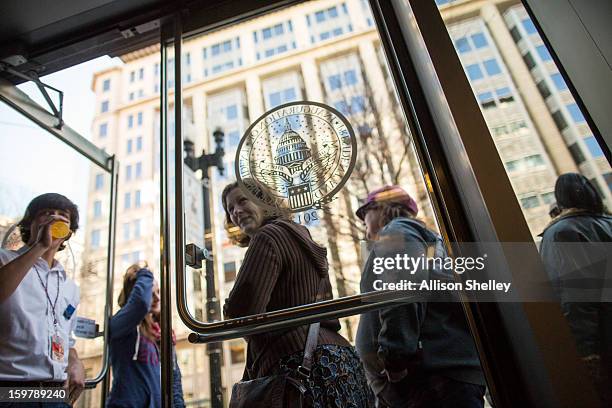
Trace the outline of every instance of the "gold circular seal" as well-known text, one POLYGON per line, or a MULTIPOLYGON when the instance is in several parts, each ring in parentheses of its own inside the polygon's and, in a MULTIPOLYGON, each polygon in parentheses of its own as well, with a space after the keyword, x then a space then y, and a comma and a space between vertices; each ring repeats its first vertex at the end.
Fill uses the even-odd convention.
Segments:
POLYGON ((289 209, 293 212, 300 212, 310 209, 319 209, 329 202, 347 181, 354 167, 357 153, 355 134, 347 119, 334 108, 320 103, 305 101, 283 104, 261 116, 248 128, 240 142, 236 153, 235 170, 239 184, 248 196, 257 201, 268 210, 289 209))

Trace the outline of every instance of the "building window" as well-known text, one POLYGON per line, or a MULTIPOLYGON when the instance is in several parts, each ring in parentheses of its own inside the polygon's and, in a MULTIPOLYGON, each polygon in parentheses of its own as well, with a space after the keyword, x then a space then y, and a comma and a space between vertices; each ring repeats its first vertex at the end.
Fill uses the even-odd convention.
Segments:
POLYGON ((549 192, 542 194, 541 197, 544 204, 549 205, 555 202, 555 197, 554 192, 549 192))
POLYGON ((130 74, 129 80, 130 82, 134 82, 135 80, 135 71, 131 71, 130 74))
POLYGON ((504 87, 495 90, 496 95, 500 103, 508 103, 514 101, 514 98, 511 91, 509 87, 504 87))
POLYGON ((93 248, 97 248, 100 246, 101 236, 101 231, 96 229, 97 230, 93 230, 91 234, 91 247, 93 248))
POLYGON ((474 44, 474 47, 478 49, 483 48, 488 46, 488 41, 487 41, 485 36, 483 33, 479 32, 472 35, 471 36, 472 43, 474 44))
POLYGON ((353 69, 345 71, 343 74, 333 74, 328 77, 328 82, 330 90, 334 90, 342 88, 344 86, 352 86, 358 83, 357 72, 353 69))
POLYGON ((144 77, 144 68, 140 68, 139 71, 139 78, 141 81, 144 77))
POLYGON ((105 92, 110 90, 110 83, 111 85, 110 79, 105 79, 103 82, 102 90, 105 92))
POLYGON ((331 91, 332 90, 340 89, 342 86, 341 78, 339 74, 335 74, 328 77, 328 80, 331 91))
POLYGON ((527 34, 533 34, 537 33, 537 30, 532 20, 528 18, 523 20, 522 19, 522 24, 527 34))
POLYGON ((492 76, 497 75, 501 73, 501 70, 496 60, 494 59, 490 59, 483 62, 486 71, 489 76, 492 76))
POLYGON ((143 121, 143 114, 142 112, 138 112, 137 117, 137 125, 140 126, 142 125, 143 121))
POLYGON ((571 145, 570 144, 569 149, 570 153, 575 163, 579 165, 585 161, 585 158, 583 153, 577 143, 575 143, 571 145))
POLYGON ((236 146, 239 144, 240 140, 240 135, 239 131, 235 130, 228 133, 228 145, 231 146, 236 146))
POLYGON ((526 64, 529 69, 533 69, 536 65, 536 64, 533 58, 529 52, 527 52, 523 57, 524 60, 526 64))
POLYGON ((538 54, 542 61, 551 61, 552 59, 552 57, 545 45, 541 45, 536 47, 536 50, 538 54))
POLYGON ((521 203, 521 204, 524 209, 529 209, 537 207, 540 205, 539 200, 537 196, 531 196, 520 199, 521 203))
POLYGON ((124 209, 126 209, 126 210, 131 208, 131 194, 130 192, 126 192, 124 195, 124 209))
POLYGON ((101 113, 103 113, 108 112, 109 108, 109 103, 108 101, 105 101, 101 102, 101 113))
POLYGON ((522 38, 519 31, 515 25, 510 31, 512 37, 515 42, 518 43, 521 39, 522 38))
POLYGON ((262 57, 269 57, 283 53, 291 49, 295 49, 296 47, 291 21, 286 21, 254 32, 253 35, 254 41, 256 45, 256 57, 259 61, 262 57), (267 44, 275 44, 272 48, 267 44))
POLYGON ((532 155, 519 159, 510 161, 505 163, 506 168, 509 172, 514 171, 523 170, 529 168, 540 166, 545 164, 543 158, 539 155, 532 155))
POLYGON ((237 118, 238 117, 237 110, 237 106, 235 105, 231 105, 226 108, 226 116, 227 120, 232 120, 237 118))
POLYGON ((585 122, 585 119, 577 104, 576 103, 572 103, 567 105, 566 106, 574 122, 578 123, 585 122))
POLYGON ((478 64, 471 64, 466 67, 466 69, 468 76, 470 80, 478 80, 484 78, 484 76, 478 64))
POLYGON ((236 276, 236 262, 232 261, 233 262, 228 262, 224 263, 224 281, 227 282, 231 282, 235 280, 236 276))
POLYGON ((102 174, 96 174, 95 179, 95 184, 94 182, 95 188, 95 190, 99 190, 103 188, 104 182, 104 175, 102 174))
POLYGON ((94 215, 93 213, 94 218, 98 218, 101 217, 102 213, 102 204, 100 200, 96 200, 95 202, 94 200, 93 211, 94 215))
POLYGON ((567 123, 561 112, 562 111, 557 111, 552 114, 552 117, 557 127, 560 131, 563 131, 566 127, 567 129, 567 123))
POLYGON ((159 63, 155 63, 154 68, 154 75, 157 76, 159 75, 160 64, 159 63))
POLYGON ((130 165, 126 165, 126 181, 130 181, 132 178, 132 166, 130 165))
POLYGON ((140 190, 136 190, 135 193, 135 208, 140 208, 141 206, 141 192, 140 190))
POLYGON ((462 37, 455 40, 455 46, 458 52, 461 53, 466 53, 470 51, 471 51, 471 47, 466 37, 462 37))
POLYGON ((472 48, 469 43, 467 39, 468 38, 462 37, 455 40, 455 47, 459 53, 464 54, 464 53, 472 51, 472 48))
POLYGON ((354 85, 358 82, 355 70, 349 70, 344 72, 344 81, 345 85, 349 86, 354 85))
POLYGON ((138 151, 142 151, 143 143, 142 136, 138 136, 136 140, 136 150, 138 151))
POLYGON ((592 157, 596 158, 598 157, 602 157, 604 154, 597 141, 594 136, 589 136, 583 139, 583 140, 590 152, 592 157))
POLYGON ((127 154, 133 153, 132 152, 133 146, 133 142, 132 139, 128 139, 127 142, 126 150, 127 154))
POLYGON ((556 73, 551 75, 551 78, 554 83, 556 87, 559 91, 562 91, 567 89, 567 85, 562 76, 560 73, 556 73))
POLYGON ((135 178, 138 179, 142 177, 142 162, 137 162, 135 166, 135 178))
POLYGON ((491 108, 496 106, 496 103, 492 92, 486 92, 478 94, 477 98, 478 98, 479 102, 484 109, 491 108))
POLYGON ((134 122, 134 118, 132 114, 131 113, 128 117, 128 128, 133 128, 134 122))
POLYGON ((350 98, 350 101, 344 100, 338 102, 333 105, 339 111, 345 115, 351 115, 360 113, 365 110, 365 98, 362 96, 355 96, 350 98))
POLYGON ((537 83, 537 87, 541 94, 544 99, 548 98, 551 94, 550 90, 549 89, 544 80, 541 80, 541 81, 537 83))
POLYGON ((273 92, 269 94, 269 104, 271 108, 281 105, 281 104, 291 102, 296 100, 296 93, 294 88, 288 88, 282 91, 273 92))
POLYGON ((217 56, 221 54, 221 53, 230 52, 232 49, 232 45, 231 40, 227 40, 222 43, 215 44, 211 46, 211 52, 212 56, 217 56))
POLYGON ((129 101, 133 101, 134 99, 134 92, 129 92, 128 99, 129 101))
POLYGON ((347 32, 352 32, 353 28, 348 14, 348 10, 345 3, 341 3, 342 12, 339 11, 339 7, 335 6, 306 15, 306 20, 307 24, 310 29, 311 38, 311 42, 314 43, 318 40, 322 41, 339 36, 347 32))
POLYGON ((99 127, 99 137, 101 137, 102 138, 107 136, 108 127, 107 123, 101 123, 99 127))

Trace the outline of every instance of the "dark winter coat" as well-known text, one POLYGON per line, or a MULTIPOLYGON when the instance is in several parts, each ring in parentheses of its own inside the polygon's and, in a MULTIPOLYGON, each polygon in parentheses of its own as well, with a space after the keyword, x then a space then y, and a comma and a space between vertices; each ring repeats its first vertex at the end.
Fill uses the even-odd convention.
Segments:
MULTIPOLYGON (((380 393, 387 383, 386 375, 381 373, 384 369, 397 372, 408 368, 410 376, 421 378, 426 375, 442 375, 459 381, 481 385, 485 383, 475 346, 469 331, 462 307, 457 298, 451 292, 436 292, 428 302, 420 301, 365 313, 361 315, 358 331, 356 345, 368 376, 368 381, 376 394, 380 393)), ((374 273, 373 260, 377 257, 393 257, 397 254, 406 254, 417 259, 427 253, 427 248, 433 246, 437 256, 446 256, 441 237, 428 229, 418 220, 407 218, 395 218, 382 229, 379 240, 370 253, 362 275, 361 284, 362 293, 373 291, 374 280, 381 279, 386 282, 402 280, 404 272, 392 273, 386 270, 385 275, 374 273)))
POLYGON ((612 304, 610 300, 612 269, 612 216, 600 215, 578 210, 571 210, 551 222, 542 234, 541 255, 548 275, 576 341, 579 353, 583 356, 600 355, 610 364, 612 353, 612 304))

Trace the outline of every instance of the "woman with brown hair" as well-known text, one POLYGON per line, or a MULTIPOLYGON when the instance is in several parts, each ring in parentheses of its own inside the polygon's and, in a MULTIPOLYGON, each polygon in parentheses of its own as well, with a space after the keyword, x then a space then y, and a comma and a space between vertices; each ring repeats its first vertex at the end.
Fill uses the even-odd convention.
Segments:
MULTIPOLYGON (((283 309, 332 298, 325 248, 315 243, 306 228, 291 221, 284 211, 266 213, 260 205, 235 182, 226 186, 222 194, 222 202, 226 217, 226 227, 232 241, 239 246, 248 247, 235 283, 226 301, 224 310, 227 317, 234 318, 283 309), (323 293, 320 299, 318 293, 323 293)), ((340 325, 337 319, 321 322, 310 375, 301 381, 306 388, 305 399, 306 405, 319 408, 336 407, 370 407, 373 397, 367 385, 362 365, 354 349, 338 332, 340 325)), ((248 336, 247 360, 244 379, 255 379, 274 374, 288 374, 292 379, 301 380, 298 369, 302 362, 309 326, 302 326, 281 331, 248 336)), ((289 401, 288 406, 297 406, 298 401, 289 401)))
MULTIPOLYGON (((161 406, 160 367, 160 343, 161 329, 159 323, 160 309, 160 294, 158 284, 145 263, 131 265, 123 276, 123 286, 118 299, 120 310, 111 318, 109 326, 110 334, 110 355, 113 377, 113 382, 107 407, 157 408, 161 406)), ((184 407, 180 370, 177 364, 173 346, 174 381, 173 386, 174 407, 184 407)), ((175 339, 173 334, 173 344, 175 344, 175 339)))

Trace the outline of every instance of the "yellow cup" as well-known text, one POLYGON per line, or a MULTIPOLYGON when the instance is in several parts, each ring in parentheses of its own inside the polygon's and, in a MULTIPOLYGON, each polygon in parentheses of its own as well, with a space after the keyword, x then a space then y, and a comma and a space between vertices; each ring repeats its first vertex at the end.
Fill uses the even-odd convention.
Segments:
POLYGON ((54 239, 59 239, 67 237, 69 235, 70 231, 69 227, 67 223, 62 221, 55 221, 51 224, 50 228, 51 234, 54 239))

